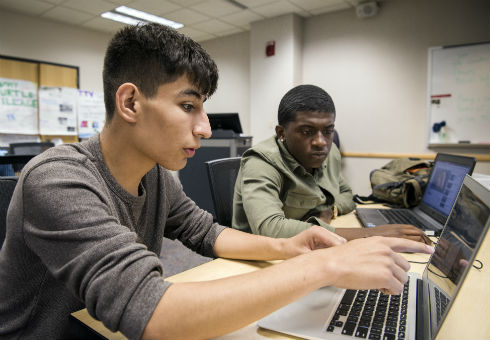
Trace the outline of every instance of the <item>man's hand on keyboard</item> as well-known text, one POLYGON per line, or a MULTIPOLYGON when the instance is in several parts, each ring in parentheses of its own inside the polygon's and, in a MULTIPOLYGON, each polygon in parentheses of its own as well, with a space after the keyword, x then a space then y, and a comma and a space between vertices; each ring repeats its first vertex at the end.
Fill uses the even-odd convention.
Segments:
POLYGON ((400 294, 404 284, 408 279, 407 272, 410 267, 408 261, 398 252, 415 252, 431 254, 434 250, 433 247, 417 242, 401 238, 383 237, 371 237, 363 239, 357 239, 338 246, 323 250, 328 253, 328 272, 332 281, 329 283, 338 287, 350 289, 379 289, 386 293, 393 294, 400 294))
POLYGON ((430 245, 434 244, 422 230, 411 225, 405 224, 388 224, 384 225, 380 225, 372 228, 364 229, 367 233, 367 236, 380 236, 404 238, 424 243, 430 245))

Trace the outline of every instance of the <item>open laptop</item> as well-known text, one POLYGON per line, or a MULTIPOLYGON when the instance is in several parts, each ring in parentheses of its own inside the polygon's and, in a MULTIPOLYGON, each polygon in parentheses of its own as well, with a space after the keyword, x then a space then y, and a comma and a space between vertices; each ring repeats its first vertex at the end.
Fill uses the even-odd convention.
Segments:
POLYGON ((462 311, 452 310, 452 304, 466 277, 490 225, 490 191, 471 177, 466 176, 456 201, 437 245, 422 275, 409 272, 409 281, 401 295, 385 295, 376 290, 347 290, 334 287, 324 287, 291 304, 284 307, 260 320, 257 325, 264 328, 308 339, 334 339, 341 340, 361 338, 370 339, 434 339, 448 314, 462 311), (401 313, 406 310, 406 314, 401 313))
POLYGON ((421 202, 418 206, 409 209, 405 208, 393 209, 357 208, 356 213, 363 226, 368 227, 372 227, 385 224, 411 224, 423 230, 429 235, 439 235, 443 228, 457 195, 464 178, 467 174, 471 175, 476 163, 476 158, 449 154, 438 153, 421 202))

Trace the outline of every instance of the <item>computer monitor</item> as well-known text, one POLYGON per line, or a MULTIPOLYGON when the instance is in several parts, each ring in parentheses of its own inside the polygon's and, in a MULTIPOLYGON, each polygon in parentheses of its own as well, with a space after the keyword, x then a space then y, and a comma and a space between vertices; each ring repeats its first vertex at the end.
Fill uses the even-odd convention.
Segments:
POLYGON ((230 130, 237 134, 243 133, 238 113, 207 113, 210 122, 211 130, 230 130))

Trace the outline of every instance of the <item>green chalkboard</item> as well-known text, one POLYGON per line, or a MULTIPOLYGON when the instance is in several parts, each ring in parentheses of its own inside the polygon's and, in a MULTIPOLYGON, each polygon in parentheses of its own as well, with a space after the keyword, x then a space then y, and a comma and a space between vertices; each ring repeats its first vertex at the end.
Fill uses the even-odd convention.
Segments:
POLYGON ((486 145, 490 144, 490 42, 465 45, 429 48, 428 79, 428 145, 434 145, 441 144, 486 145))

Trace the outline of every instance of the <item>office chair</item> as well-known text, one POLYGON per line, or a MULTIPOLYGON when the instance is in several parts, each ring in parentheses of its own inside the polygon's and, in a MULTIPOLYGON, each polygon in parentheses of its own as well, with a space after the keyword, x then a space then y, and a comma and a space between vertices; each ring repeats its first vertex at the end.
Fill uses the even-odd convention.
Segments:
MULTIPOLYGON (((24 142, 20 143, 9 143, 9 155, 27 155, 31 156, 31 158, 54 146, 54 143, 50 142, 24 142)), ((14 172, 19 173, 25 164, 13 164, 14 172)))
POLYGON ((6 220, 7 212, 14 189, 17 183, 17 177, 0 177, 0 250, 2 246, 6 235, 6 220))
POLYGON ((216 215, 217 222, 222 225, 231 226, 233 203, 234 187, 240 166, 241 157, 233 157, 231 158, 224 158, 205 162, 207 170, 213 203, 216 215))

